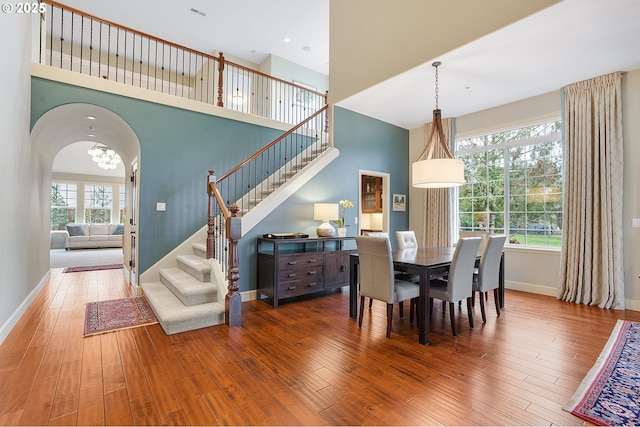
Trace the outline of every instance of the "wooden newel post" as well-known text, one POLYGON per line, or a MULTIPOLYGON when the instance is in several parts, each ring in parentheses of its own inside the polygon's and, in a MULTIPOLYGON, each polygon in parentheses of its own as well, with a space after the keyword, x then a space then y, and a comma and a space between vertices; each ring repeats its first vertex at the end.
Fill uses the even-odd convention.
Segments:
POLYGON ((224 106, 223 97, 223 74, 225 63, 224 57, 222 52, 219 53, 218 76, 218 99, 217 106, 222 107, 224 106))
POLYGON ((208 224, 206 244, 206 258, 208 259, 215 258, 215 197, 213 192, 212 185, 215 185, 216 179, 213 169, 210 169, 207 178, 208 209, 208 219, 207 224, 208 224))
POLYGON ((228 240, 228 292, 225 299, 225 323, 229 326, 240 326, 242 322, 241 296, 239 292, 239 288, 237 283, 239 279, 239 265, 238 242, 241 237, 241 218, 237 216, 239 210, 238 206, 234 204, 229 207, 232 216, 226 222, 226 232, 228 240))

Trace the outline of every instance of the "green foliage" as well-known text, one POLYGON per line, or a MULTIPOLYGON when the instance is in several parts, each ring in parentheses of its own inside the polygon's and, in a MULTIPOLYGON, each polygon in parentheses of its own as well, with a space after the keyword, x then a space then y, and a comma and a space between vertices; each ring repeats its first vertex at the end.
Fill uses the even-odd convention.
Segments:
POLYGON ((458 189, 458 207, 460 228, 470 230, 488 230, 492 232, 508 227, 522 244, 544 246, 560 246, 562 239, 560 231, 562 224, 563 159, 561 141, 547 137, 561 132, 561 121, 547 123, 456 141, 457 151, 463 151, 458 157, 465 162, 465 184, 458 189), (505 201, 505 194, 510 195, 505 201))
POLYGON ((69 206, 61 192, 61 184, 52 183, 51 188, 51 230, 64 230, 67 223, 74 222, 75 220, 75 208, 66 206, 69 206))

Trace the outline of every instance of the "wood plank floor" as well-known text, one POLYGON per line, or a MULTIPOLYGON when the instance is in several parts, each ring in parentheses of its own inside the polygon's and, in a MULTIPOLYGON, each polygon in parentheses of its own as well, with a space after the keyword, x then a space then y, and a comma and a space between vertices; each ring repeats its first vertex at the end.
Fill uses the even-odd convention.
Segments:
POLYGON ((82 338, 84 303, 131 295, 121 270, 62 274, 62 269, 53 269, 51 279, 0 348, 0 425, 485 425, 580 425, 584 422, 561 409, 595 361, 618 318, 640 321, 640 312, 607 310, 561 302, 554 298, 513 291, 506 292, 506 306, 501 317, 496 318, 492 298, 488 298, 488 322, 482 325, 478 306, 475 310, 475 329, 469 329, 465 311, 457 316, 459 334, 456 340, 450 334, 449 316, 436 303, 429 347, 417 344, 417 328, 395 314, 391 340, 385 339, 385 306, 378 302, 365 317, 362 330, 348 315, 348 291, 282 304, 276 311, 259 301, 243 303, 243 327, 220 326, 169 336, 157 325, 82 338))

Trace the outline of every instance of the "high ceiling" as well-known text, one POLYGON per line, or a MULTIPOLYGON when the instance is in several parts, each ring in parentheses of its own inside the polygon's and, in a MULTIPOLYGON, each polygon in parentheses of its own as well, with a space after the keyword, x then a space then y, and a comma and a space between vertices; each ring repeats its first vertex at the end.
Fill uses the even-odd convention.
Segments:
MULTIPOLYGON (((431 120, 431 111, 435 108, 434 71, 431 62, 437 60, 442 62, 439 72, 439 105, 445 117, 456 117, 557 90, 568 84, 612 72, 640 69, 640 0, 564 0, 551 7, 366 90, 340 102, 340 106, 407 129, 413 129, 431 120)), ((111 21, 205 52, 220 51, 258 64, 272 54, 327 75, 329 71, 329 0, 192 0, 185 2, 170 0, 135 0, 135 7, 130 0, 89 1, 85 0, 61 0, 66 4, 111 21)))

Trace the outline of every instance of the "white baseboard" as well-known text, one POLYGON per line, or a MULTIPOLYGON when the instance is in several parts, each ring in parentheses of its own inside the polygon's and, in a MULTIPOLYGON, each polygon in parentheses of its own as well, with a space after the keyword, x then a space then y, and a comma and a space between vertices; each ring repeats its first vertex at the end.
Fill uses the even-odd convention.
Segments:
POLYGON ((11 331, 15 326, 27 309, 44 286, 49 280, 52 272, 49 269, 40 282, 24 300, 9 318, 0 328, 0 344, 2 344, 11 331))
POLYGON ((257 291, 255 290, 251 290, 249 291, 241 292, 242 302, 257 300, 257 291))
MULTIPOLYGON (((519 282, 507 281, 505 283, 505 288, 520 291, 528 292, 536 294, 545 295, 555 297, 557 297, 557 289, 555 288, 531 284, 519 282)), ((640 311, 640 301, 635 300, 625 299, 625 310, 640 311)))
POLYGON ((555 288, 526 283, 520 282, 509 281, 505 281, 505 288, 520 291, 549 296, 557 296, 557 289, 555 288))

